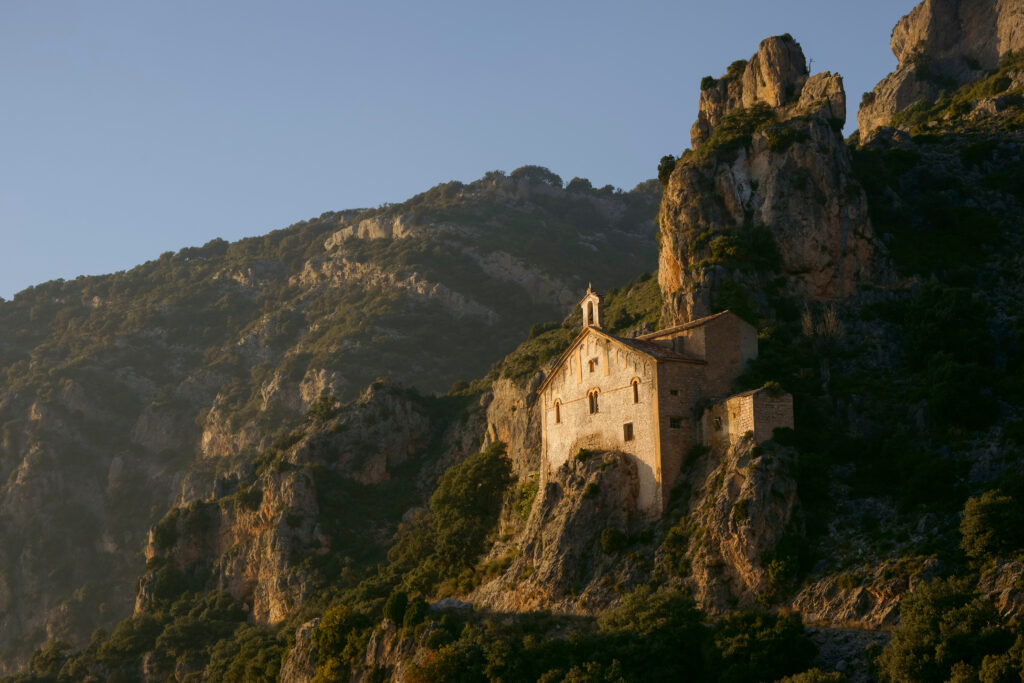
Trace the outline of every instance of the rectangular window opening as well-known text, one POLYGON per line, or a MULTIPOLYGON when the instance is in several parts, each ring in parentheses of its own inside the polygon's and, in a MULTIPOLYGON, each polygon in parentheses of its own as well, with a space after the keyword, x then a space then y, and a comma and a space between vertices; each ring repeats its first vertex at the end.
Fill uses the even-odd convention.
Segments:
POLYGON ((628 442, 634 440, 633 427, 633 423, 625 423, 623 426, 623 431, 624 441, 628 442))
POLYGON ((682 417, 670 417, 669 422, 669 427, 672 429, 682 429, 682 417))

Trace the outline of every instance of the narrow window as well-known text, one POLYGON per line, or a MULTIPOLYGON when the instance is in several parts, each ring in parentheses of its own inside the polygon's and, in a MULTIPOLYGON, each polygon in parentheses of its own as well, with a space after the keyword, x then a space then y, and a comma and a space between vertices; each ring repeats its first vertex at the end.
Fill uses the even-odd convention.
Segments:
POLYGON ((679 395, 679 391, 674 389, 669 392, 671 396, 677 396, 679 395))
POLYGON ((623 426, 624 441, 628 442, 633 440, 634 436, 633 431, 633 423, 625 423, 623 426))
POLYGON ((639 381, 637 380, 633 380, 632 385, 633 396, 633 400, 634 404, 639 403, 639 395, 638 391, 639 381))
POLYGON ((714 429, 717 431, 721 431, 723 426, 722 417, 715 417, 713 421, 714 429))
POLYGON ((555 411, 555 423, 561 423, 560 416, 560 402, 556 401, 554 405, 555 411))
POLYGON ((594 391, 589 394, 589 410, 590 414, 594 414, 598 413, 598 392, 594 391))
POLYGON ((594 371, 595 366, 595 362, 594 360, 590 360, 588 361, 589 367, 589 372, 593 373, 594 371))
POLYGON ((594 321, 594 312, 593 303, 589 302, 587 306, 588 314, 588 325, 593 325, 594 321))
POLYGON ((682 429, 682 418, 678 417, 670 417, 669 423, 670 429, 682 429))

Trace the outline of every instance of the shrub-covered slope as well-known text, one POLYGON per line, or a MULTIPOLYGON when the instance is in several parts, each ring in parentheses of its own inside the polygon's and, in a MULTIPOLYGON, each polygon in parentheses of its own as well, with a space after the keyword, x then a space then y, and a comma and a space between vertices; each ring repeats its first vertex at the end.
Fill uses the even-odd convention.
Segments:
MULTIPOLYGON (((0 502, 0 670, 22 664, 36 645, 55 638, 82 645, 96 626, 110 627, 130 611, 148 529, 175 503, 190 504, 231 486, 314 410, 355 399, 375 378, 386 376, 427 393, 445 389, 458 379, 479 376, 510 350, 535 321, 561 318, 565 307, 589 281, 608 287, 652 268, 656 182, 626 193, 575 178, 568 186, 544 168, 525 167, 507 175, 496 171, 471 184, 447 183, 400 204, 372 210, 329 213, 262 237, 230 243, 221 240, 171 253, 123 273, 44 283, 0 304, 0 502)), ((399 455, 387 461, 364 455, 378 445, 369 441, 356 445, 342 469, 352 468, 361 482, 384 481, 399 455)))

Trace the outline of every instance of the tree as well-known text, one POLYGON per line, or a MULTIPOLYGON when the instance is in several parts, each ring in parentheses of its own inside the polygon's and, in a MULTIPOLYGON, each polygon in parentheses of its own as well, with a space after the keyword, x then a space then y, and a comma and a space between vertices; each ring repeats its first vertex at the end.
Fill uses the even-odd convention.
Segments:
POLYGON ((948 681, 956 673, 958 678, 962 678, 967 667, 976 672, 988 655, 1003 655, 1014 642, 1014 637, 992 605, 979 597, 966 579, 951 577, 924 583, 903 599, 900 610, 900 624, 894 632, 890 644, 883 652, 877 661, 882 680, 903 682, 948 681))
POLYGON ((1024 513, 1017 502, 1012 497, 1004 495, 998 490, 990 490, 977 497, 970 497, 966 503, 960 525, 961 539, 961 546, 967 555, 975 559, 982 559, 1005 554, 1021 549, 1024 545, 1024 513))
POLYGON ((672 155, 666 155, 661 158, 658 167, 658 179, 662 186, 667 186, 670 177, 676 165, 677 161, 676 157, 672 155))
POLYGON ((497 522, 505 492, 511 482, 511 468, 505 456, 505 443, 493 442, 484 450, 449 468, 441 477, 429 503, 434 519, 436 553, 444 565, 450 568, 468 568, 483 550, 486 538, 497 522))

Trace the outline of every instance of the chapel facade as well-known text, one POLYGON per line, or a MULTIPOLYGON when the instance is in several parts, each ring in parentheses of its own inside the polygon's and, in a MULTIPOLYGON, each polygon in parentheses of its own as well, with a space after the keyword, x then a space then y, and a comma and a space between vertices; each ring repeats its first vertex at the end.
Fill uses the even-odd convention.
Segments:
POLYGON ((763 389, 730 396, 732 383, 758 351, 756 329, 734 313, 728 311, 634 338, 617 337, 602 329, 602 297, 589 288, 581 303, 584 327, 538 389, 542 404, 542 454, 544 466, 553 471, 582 449, 623 451, 635 458, 638 475, 637 505, 648 516, 660 516, 681 470, 685 454, 696 444, 727 449, 750 432, 757 443, 771 438, 775 427, 793 427, 792 396, 763 389))

